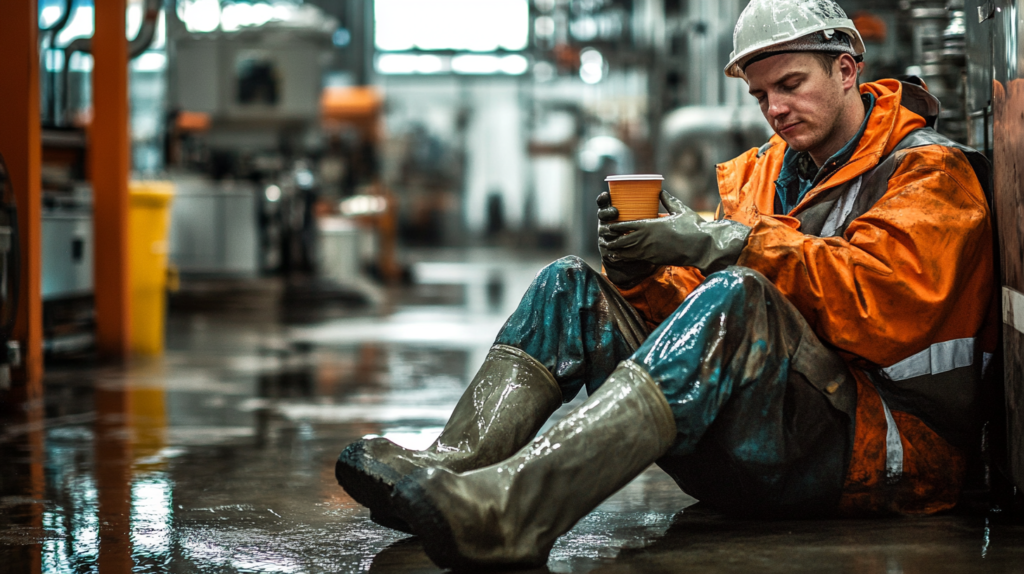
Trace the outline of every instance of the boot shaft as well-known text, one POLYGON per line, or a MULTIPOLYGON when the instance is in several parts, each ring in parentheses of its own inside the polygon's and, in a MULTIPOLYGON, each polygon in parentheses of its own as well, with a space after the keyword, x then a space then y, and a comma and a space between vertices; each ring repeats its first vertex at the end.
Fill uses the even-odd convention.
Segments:
POLYGON ((553 412, 560 406, 562 397, 559 387, 551 373, 538 361, 520 349, 506 345, 496 344, 491 349, 485 361, 457 404, 443 431, 426 452, 445 468, 459 472, 494 463, 511 455, 530 440, 553 412))
POLYGON ((440 469, 419 470, 397 485, 393 499, 399 512, 425 540, 426 551, 442 567, 475 567, 543 564, 556 538, 570 529, 581 518, 639 474, 669 449, 675 438, 675 421, 664 395, 642 367, 626 360, 584 404, 507 460, 481 469, 459 474, 440 469))

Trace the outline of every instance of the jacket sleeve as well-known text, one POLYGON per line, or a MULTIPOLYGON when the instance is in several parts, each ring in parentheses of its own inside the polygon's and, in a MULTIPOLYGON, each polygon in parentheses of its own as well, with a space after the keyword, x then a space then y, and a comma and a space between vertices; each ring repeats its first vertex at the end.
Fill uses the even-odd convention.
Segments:
POLYGON ((675 311, 687 296, 704 280, 704 276, 696 268, 686 267, 661 266, 652 275, 637 285, 628 289, 618 289, 624 298, 640 313, 652 330, 675 311))
POLYGON ((868 212, 853 221, 842 237, 822 238, 803 234, 793 226, 793 218, 758 215, 747 246, 738 263, 766 275, 804 315, 819 338, 846 352, 878 365, 888 366, 928 347, 931 343, 977 335, 987 314, 994 278, 991 224, 985 196, 963 153, 936 145, 909 150, 890 179, 887 192, 868 212))

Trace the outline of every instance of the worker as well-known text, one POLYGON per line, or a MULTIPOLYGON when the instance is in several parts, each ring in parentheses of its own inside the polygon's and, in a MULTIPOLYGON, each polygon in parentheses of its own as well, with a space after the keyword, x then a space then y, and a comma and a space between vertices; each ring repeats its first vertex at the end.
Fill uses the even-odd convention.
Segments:
POLYGON ((988 168, 984 157, 935 133, 938 102, 921 83, 886 80, 860 84, 864 44, 853 24, 834 1, 752 0, 738 19, 727 75, 744 79, 775 134, 770 141, 716 168, 721 201, 715 221, 706 221, 664 191, 665 217, 620 223, 606 193, 598 197, 599 239, 604 275, 571 256, 543 269, 498 335, 494 346, 435 443, 423 451, 407 450, 379 437, 350 444, 335 466, 340 484, 381 523, 417 534, 437 566, 474 569, 543 565, 556 538, 655 461, 688 493, 713 507, 744 516, 797 517, 935 513, 955 506, 963 483, 981 376, 995 344, 993 236, 986 191, 988 168), (533 438, 550 414, 586 386, 588 400, 547 431, 533 438))

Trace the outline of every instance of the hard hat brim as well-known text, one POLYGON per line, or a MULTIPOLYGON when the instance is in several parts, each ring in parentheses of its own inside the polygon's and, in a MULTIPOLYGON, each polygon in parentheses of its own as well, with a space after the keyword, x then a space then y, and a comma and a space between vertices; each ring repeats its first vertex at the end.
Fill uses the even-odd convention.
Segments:
POLYGON ((729 62, 724 70, 725 76, 747 80, 743 68, 747 61, 756 56, 777 47, 808 35, 828 30, 834 30, 843 32, 850 36, 852 45, 855 55, 860 56, 864 54, 865 48, 863 39, 851 20, 847 19, 837 23, 808 29, 798 37, 789 37, 778 39, 773 38, 749 47, 738 54, 733 53, 729 62))

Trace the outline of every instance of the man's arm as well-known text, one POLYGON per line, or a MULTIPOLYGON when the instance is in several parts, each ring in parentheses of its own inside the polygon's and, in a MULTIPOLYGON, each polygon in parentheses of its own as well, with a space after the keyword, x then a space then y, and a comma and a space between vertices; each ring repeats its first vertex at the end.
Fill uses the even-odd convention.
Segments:
POLYGON ((963 153, 936 145, 909 150, 889 182, 888 191, 871 210, 853 222, 842 237, 822 238, 805 235, 792 227, 793 218, 761 215, 754 221, 748 243, 737 263, 763 273, 795 304, 821 339, 843 350, 885 367, 938 342, 977 335, 988 311, 994 275, 991 225, 984 193, 963 153))

